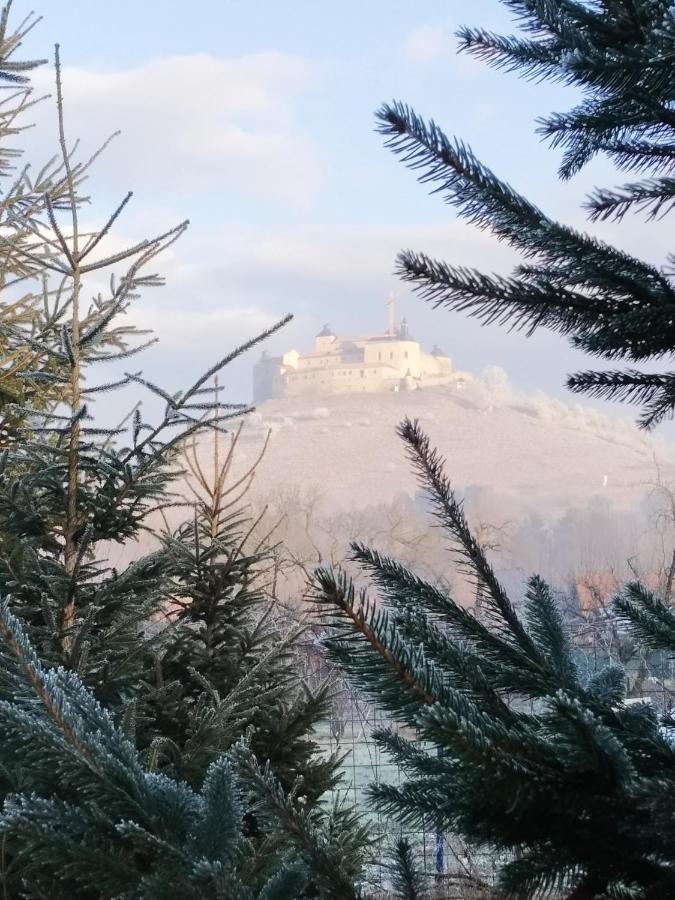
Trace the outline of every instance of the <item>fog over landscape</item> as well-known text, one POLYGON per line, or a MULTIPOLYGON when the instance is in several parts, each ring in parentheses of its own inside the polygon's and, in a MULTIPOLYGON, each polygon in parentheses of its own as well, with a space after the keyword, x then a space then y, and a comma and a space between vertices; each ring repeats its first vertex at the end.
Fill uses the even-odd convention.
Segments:
MULTIPOLYGON (((269 434, 269 441, 251 490, 257 508, 269 503, 279 516, 307 521, 304 550, 311 556, 310 536, 329 562, 341 559, 349 539, 369 539, 384 552, 411 555, 410 563, 420 561, 414 543, 397 542, 394 524, 406 509, 421 533, 430 520, 429 510, 395 429, 404 416, 417 416, 433 444, 446 459, 446 471, 459 495, 465 497, 470 522, 496 536, 494 562, 503 572, 511 572, 520 589, 528 573, 536 570, 563 589, 579 574, 616 572, 617 577, 630 577, 630 564, 654 572, 666 565, 675 535, 668 491, 675 482, 675 461, 669 440, 637 431, 633 424, 579 404, 559 401, 540 392, 516 392, 503 371, 490 367, 460 391, 449 385, 406 393, 282 399, 264 402, 243 427, 236 454, 241 470, 255 461, 269 434), (399 516, 382 511, 399 503, 399 516)), ((452 579, 456 566, 440 540, 435 552, 436 574, 452 579)), ((208 465, 208 440, 202 459, 208 465)))
MULTIPOLYGON (((59 8, 65 89, 70 129, 90 152, 112 131, 122 128, 90 178, 97 203, 112 205, 131 187, 137 194, 107 245, 110 251, 190 216, 189 232, 159 260, 167 286, 147 293, 128 315, 134 324, 153 330, 160 342, 143 357, 144 375, 171 391, 184 387, 209 363, 291 311, 295 320, 265 344, 271 354, 307 349, 324 321, 343 334, 377 332, 384 319, 387 294, 396 289, 399 310, 424 346, 439 342, 456 367, 474 374, 493 371, 461 396, 440 388, 406 395, 267 402, 252 416, 242 435, 242 452, 253 453, 271 427, 271 442, 255 482, 260 497, 282 484, 291 492, 302 482, 331 510, 391 503, 400 492, 414 498, 416 486, 394 429, 403 416, 418 417, 448 461, 448 471, 459 491, 481 493, 485 519, 524 523, 534 514, 550 524, 595 502, 623 512, 638 508, 652 481, 674 478, 673 426, 663 425, 654 439, 636 431, 630 409, 572 399, 564 390, 564 376, 587 362, 558 335, 538 331, 531 338, 427 306, 398 283, 393 273, 396 252, 407 246, 455 263, 506 273, 514 262, 514 254, 490 236, 456 219, 454 211, 420 190, 412 175, 385 151, 373 129, 373 111, 393 95, 435 115, 447 131, 466 139, 488 164, 549 212, 659 263, 669 249, 666 229, 639 219, 589 226, 578 206, 594 182, 613 179, 610 163, 596 161, 568 184, 554 180, 555 157, 534 134, 536 116, 570 100, 561 88, 512 81, 454 52, 453 28, 467 20, 498 28, 508 19, 500 5, 483 0, 468 9, 436 0, 417 7, 400 4, 383 16, 384 4, 350 4, 317 16, 308 2, 294 3, 283 12, 270 4, 233 9, 209 5, 178 34, 171 25, 182 6, 169 0, 165 15, 144 30, 146 8, 133 7, 140 26, 117 41, 122 16, 104 7, 93 17, 80 14, 77 2, 59 8), (343 25, 356 15, 364 24, 357 34, 343 25)), ((255 349, 226 370, 224 399, 249 402, 255 349)), ((31 156, 49 156, 56 133, 52 108, 36 108, 36 128, 26 135, 31 156)), ((137 398, 128 390, 96 400, 96 415, 104 422, 118 422, 137 398)), ((26 49, 49 57, 48 26, 28 35, 26 49)), ((513 555, 521 566, 536 565, 523 538, 513 555)), ((39 89, 52 90, 53 75, 47 66, 35 75, 39 89)), ((143 401, 148 415, 161 407, 150 395, 143 401)), ((575 549, 557 570, 578 564, 575 549)), ((594 567, 610 564, 597 549, 594 567)), ((613 565, 624 551, 613 547, 613 565)), ((46 26, 57 14, 46 9, 46 26)))
MULTIPOLYGON (((88 153, 117 128, 121 129, 89 180, 98 204, 114 206, 129 188, 137 193, 106 247, 111 252, 190 216, 190 229, 159 261, 167 286, 146 293, 128 314, 131 323, 154 332, 159 341, 143 358, 143 374, 171 392, 185 387, 210 363, 291 311, 295 319, 264 345, 270 355, 307 350, 325 321, 339 334, 369 334, 381 331, 387 295, 396 290, 398 311, 424 346, 440 343, 455 367, 476 377, 463 394, 443 386, 395 395, 267 400, 249 418, 239 443, 238 460, 245 466, 272 433, 255 481, 254 504, 287 507, 291 497, 323 515, 313 540, 331 517, 341 517, 339 543, 331 548, 337 560, 356 526, 344 514, 412 502, 421 517, 418 489, 394 429, 404 416, 418 418, 447 461, 448 472, 474 519, 501 529, 499 566, 523 572, 538 568, 561 585, 572 571, 618 569, 624 574, 636 540, 648 569, 663 567, 671 538, 655 525, 654 487, 675 481, 675 429, 667 422, 654 437, 636 430, 631 410, 591 401, 576 402, 564 389, 565 375, 587 364, 559 335, 541 331, 529 337, 430 307, 400 284, 393 273, 396 252, 407 247, 465 266, 506 273, 516 256, 491 236, 464 223, 436 197, 428 197, 374 134, 373 110, 393 96, 414 105, 470 144, 484 161, 549 213, 660 265, 670 247, 667 230, 637 217, 589 226, 579 205, 594 184, 615 179, 611 164, 600 158, 568 183, 553 178, 557 157, 535 135, 536 116, 570 102, 573 90, 509 79, 456 52, 453 31, 463 21, 500 29, 509 20, 503 6, 484 0, 470 6, 431 0, 422 6, 348 3, 318 12, 310 2, 240 6, 210 4, 175 30, 183 6, 170 0, 160 18, 127 0, 86 17, 76 1, 44 12, 47 26, 57 18, 63 33, 64 87, 71 134, 79 134, 88 153), (566 521, 578 524, 572 544, 559 533, 566 521), (132 11, 138 27, 122 34, 123 13, 132 11)), ((222 391, 225 401, 250 402, 257 348, 227 368, 222 391)), ((54 112, 48 104, 36 107, 36 127, 25 136, 31 157, 49 157, 55 140, 54 112)), ((99 422, 117 423, 138 398, 128 388, 93 405, 99 422)), ((49 57, 48 27, 29 34, 27 50, 49 57)), ((36 73, 37 88, 50 92, 54 75, 47 66, 36 73)), ((143 401, 147 416, 161 408, 150 394, 143 401)), ((100 287, 94 278, 86 284, 91 295, 100 287)))

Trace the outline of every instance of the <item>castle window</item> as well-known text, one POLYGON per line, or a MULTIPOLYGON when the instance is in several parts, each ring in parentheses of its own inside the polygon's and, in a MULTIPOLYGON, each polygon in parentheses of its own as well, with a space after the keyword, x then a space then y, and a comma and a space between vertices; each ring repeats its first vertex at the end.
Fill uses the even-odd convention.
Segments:
POLYGON ((378 360, 381 361, 382 357, 382 356, 381 352, 378 352, 378 360))
POLYGON ((363 378, 365 374, 365 372, 362 368, 362 370, 360 370, 360 376, 363 378))
POLYGON ((394 353, 392 352, 390 352, 390 360, 393 360, 394 358, 394 353))
POLYGON ((404 356, 407 360, 408 356, 408 352, 407 349, 404 353, 404 356))

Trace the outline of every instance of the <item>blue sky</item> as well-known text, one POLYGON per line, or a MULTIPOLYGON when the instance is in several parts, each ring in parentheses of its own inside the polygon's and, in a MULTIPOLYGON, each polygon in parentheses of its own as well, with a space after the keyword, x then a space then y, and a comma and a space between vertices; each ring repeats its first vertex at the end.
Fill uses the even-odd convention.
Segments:
MULTIPOLYGON (((27 41, 28 53, 51 56, 54 41, 61 43, 69 133, 90 149, 117 127, 124 132, 98 164, 92 180, 92 221, 101 221, 128 189, 135 190, 134 206, 120 224, 120 245, 189 216, 191 229, 165 260, 168 287, 141 300, 135 315, 139 324, 154 326, 162 342, 145 359, 145 372, 175 390, 212 359, 288 310, 296 320, 270 344, 269 350, 304 349, 325 321, 341 332, 371 331, 383 325, 396 250, 409 246, 460 263, 504 272, 514 260, 507 249, 463 223, 436 197, 430 197, 374 133, 373 112, 382 101, 400 99, 469 143, 482 160, 545 209, 581 227, 580 203, 593 182, 614 183, 617 176, 601 161, 569 185, 558 183, 555 174, 557 158, 535 135, 535 117, 575 102, 569 89, 532 84, 455 54, 454 28, 463 23, 513 31, 507 12, 496 0, 393 2, 378 0, 334 4, 289 0, 202 0, 192 5, 176 0, 118 0, 114 3, 42 0, 43 20, 27 41)), ((556 336, 543 333, 529 340, 494 327, 484 329, 458 315, 429 309, 403 288, 399 307, 423 343, 440 343, 460 368, 478 371, 490 364, 505 367, 516 386, 562 395, 565 372, 587 363, 556 336)), ((601 234, 660 263, 668 250, 665 231, 632 219, 620 228, 605 225, 601 234)), ((44 106, 29 140, 29 154, 40 160, 54 152, 54 111, 44 106)), ((250 359, 232 371, 228 384, 233 395, 248 400, 250 359)), ((46 68, 37 78, 46 89, 52 77, 46 68)), ((16 0, 15 16, 30 8, 16 0)))

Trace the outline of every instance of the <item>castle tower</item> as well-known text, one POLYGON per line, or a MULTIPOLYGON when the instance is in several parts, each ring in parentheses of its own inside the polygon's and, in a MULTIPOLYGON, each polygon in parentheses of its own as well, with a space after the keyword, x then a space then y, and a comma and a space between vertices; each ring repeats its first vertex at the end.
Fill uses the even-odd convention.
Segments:
POLYGON ((325 353, 331 351, 337 343, 337 338, 328 324, 324 324, 324 325, 320 332, 315 336, 315 353, 325 353))

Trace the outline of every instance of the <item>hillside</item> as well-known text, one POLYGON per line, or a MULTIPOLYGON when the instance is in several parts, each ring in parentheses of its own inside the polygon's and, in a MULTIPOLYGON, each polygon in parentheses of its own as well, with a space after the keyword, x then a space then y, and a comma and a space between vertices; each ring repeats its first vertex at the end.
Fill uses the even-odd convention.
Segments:
POLYGON ((353 507, 388 501, 402 490, 412 495, 418 490, 394 428, 405 415, 419 418, 434 443, 447 458, 447 470, 457 487, 482 486, 513 500, 514 512, 532 509, 554 514, 602 494, 617 508, 632 506, 657 477, 657 466, 663 481, 675 481, 675 446, 664 439, 639 432, 632 422, 577 405, 568 405, 541 395, 515 395, 502 371, 492 369, 460 391, 450 385, 407 393, 325 396, 302 401, 285 399, 265 402, 245 425, 241 449, 247 461, 253 459, 269 428, 272 432, 268 450, 258 472, 256 492, 263 495, 270 490, 300 486, 315 488, 330 505, 353 507))

